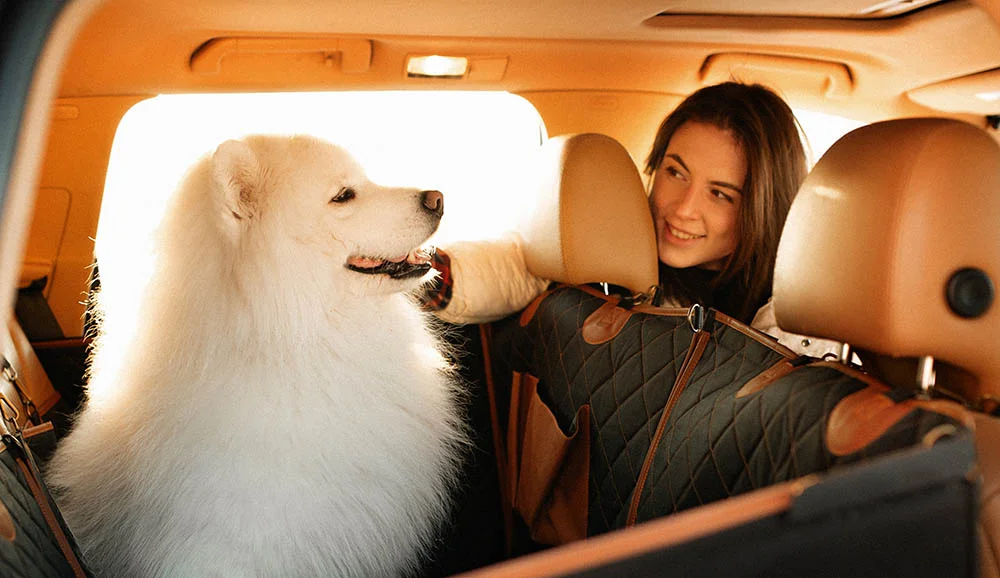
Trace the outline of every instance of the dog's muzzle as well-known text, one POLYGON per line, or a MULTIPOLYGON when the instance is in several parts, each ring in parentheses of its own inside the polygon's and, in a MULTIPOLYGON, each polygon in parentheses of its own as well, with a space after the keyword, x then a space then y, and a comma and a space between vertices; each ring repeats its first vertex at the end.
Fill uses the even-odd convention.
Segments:
POLYGON ((406 256, 389 259, 370 257, 350 257, 345 265, 348 269, 360 273, 374 275, 384 274, 394 279, 406 279, 421 276, 431 269, 431 253, 425 249, 415 249, 406 256))

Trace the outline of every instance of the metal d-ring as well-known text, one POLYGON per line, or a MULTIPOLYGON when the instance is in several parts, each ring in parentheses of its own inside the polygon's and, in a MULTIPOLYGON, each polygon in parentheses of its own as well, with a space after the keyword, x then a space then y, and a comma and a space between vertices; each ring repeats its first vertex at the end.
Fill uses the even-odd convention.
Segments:
POLYGON ((692 305, 687 314, 687 320, 690 326, 695 333, 700 332, 704 327, 706 314, 704 307, 697 303, 692 305))
POLYGON ((16 434, 19 432, 19 428, 17 420, 20 414, 20 413, 14 405, 9 402, 5 396, 0 395, 0 419, 2 419, 9 433, 16 434))

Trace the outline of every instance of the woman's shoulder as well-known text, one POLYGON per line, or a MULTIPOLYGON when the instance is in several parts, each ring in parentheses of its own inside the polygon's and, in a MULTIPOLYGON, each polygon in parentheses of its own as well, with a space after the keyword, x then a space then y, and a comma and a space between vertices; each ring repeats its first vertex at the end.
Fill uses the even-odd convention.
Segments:
POLYGON ((751 323, 753 328, 775 337, 781 344, 801 355, 807 355, 813 357, 820 358, 829 353, 839 355, 842 344, 836 341, 792 333, 783 330, 778 326, 774 310, 773 299, 769 299, 757 312, 751 323))

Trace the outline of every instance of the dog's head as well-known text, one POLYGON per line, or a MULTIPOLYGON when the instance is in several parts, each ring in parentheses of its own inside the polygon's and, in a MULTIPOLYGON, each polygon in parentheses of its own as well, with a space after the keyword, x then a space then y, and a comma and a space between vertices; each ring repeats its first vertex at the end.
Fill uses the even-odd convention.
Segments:
POLYGON ((219 206, 227 234, 238 247, 257 246, 253 253, 280 253, 277 258, 299 260, 304 267, 329 267, 331 273, 357 294, 398 292, 416 287, 430 271, 429 256, 420 246, 435 232, 443 213, 443 196, 439 191, 383 187, 370 182, 361 167, 344 149, 312 137, 254 136, 221 144, 211 158, 211 174, 220 201, 219 206))

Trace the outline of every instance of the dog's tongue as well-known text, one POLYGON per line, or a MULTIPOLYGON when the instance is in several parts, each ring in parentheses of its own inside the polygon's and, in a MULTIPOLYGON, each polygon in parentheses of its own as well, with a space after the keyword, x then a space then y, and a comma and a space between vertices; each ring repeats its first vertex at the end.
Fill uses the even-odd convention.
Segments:
POLYGON ((407 262, 413 264, 423 264, 431 262, 431 252, 433 248, 429 250, 427 249, 419 248, 414 250, 408 255, 406 257, 407 262))
POLYGON ((384 260, 365 257, 350 257, 347 261, 348 264, 362 268, 372 268, 377 267, 383 264, 384 260))
POLYGON ((425 265, 430 262, 431 256, 429 250, 418 248, 405 255, 387 259, 359 256, 348 257, 347 264, 360 269, 373 269, 385 266, 389 264, 399 265, 405 262, 411 265, 425 265))

